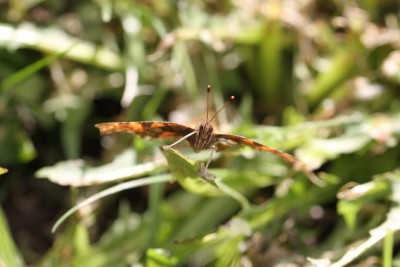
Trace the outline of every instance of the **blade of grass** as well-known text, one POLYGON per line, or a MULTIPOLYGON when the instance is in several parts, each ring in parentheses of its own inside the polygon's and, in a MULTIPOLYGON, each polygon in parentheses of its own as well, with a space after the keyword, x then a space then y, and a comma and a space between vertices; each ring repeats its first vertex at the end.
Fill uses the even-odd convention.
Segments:
POLYGON ((172 180, 171 175, 164 175, 154 176, 149 178, 145 178, 131 181, 116 185, 100 192, 92 196, 76 205, 65 213, 62 217, 57 220, 52 229, 53 234, 63 222, 72 214, 76 211, 83 207, 88 205, 100 199, 113 194, 129 189, 141 186, 150 185, 150 184, 167 182, 172 180))
POLYGON ((70 51, 77 43, 74 43, 64 51, 44 57, 43 59, 39 60, 16 72, 10 76, 6 78, 1 82, 0 87, 4 91, 6 91, 10 89, 17 84, 23 80, 37 72, 41 69, 47 66, 52 62, 61 57, 70 51))
POLYGON ((393 251, 394 239, 394 235, 393 231, 389 230, 386 235, 384 239, 383 256, 383 262, 382 266, 385 267, 389 267, 393 266, 392 263, 393 251))
POLYGON ((220 179, 216 179, 215 182, 218 188, 227 195, 233 198, 234 199, 241 205, 243 212, 246 212, 250 210, 250 204, 248 200, 241 194, 237 191, 230 187, 220 181, 220 179))

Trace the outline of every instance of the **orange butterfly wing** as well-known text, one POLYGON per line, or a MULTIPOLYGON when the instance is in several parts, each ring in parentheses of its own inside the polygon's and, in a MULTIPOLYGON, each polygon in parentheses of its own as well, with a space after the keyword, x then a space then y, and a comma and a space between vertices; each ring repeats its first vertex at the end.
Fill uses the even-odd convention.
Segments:
POLYGON ((251 147, 257 150, 266 152, 274 154, 280 157, 289 163, 294 163, 299 162, 299 160, 293 156, 284 152, 265 145, 239 135, 227 134, 216 134, 216 141, 217 139, 216 145, 218 150, 221 150, 229 148, 230 146, 241 145, 246 145, 251 147))
POLYGON ((182 137, 196 130, 195 129, 179 124, 171 122, 153 121, 141 121, 139 122, 117 122, 101 123, 94 125, 99 129, 101 134, 109 134, 115 132, 126 132, 138 135, 142 137, 161 138, 175 138, 182 137))

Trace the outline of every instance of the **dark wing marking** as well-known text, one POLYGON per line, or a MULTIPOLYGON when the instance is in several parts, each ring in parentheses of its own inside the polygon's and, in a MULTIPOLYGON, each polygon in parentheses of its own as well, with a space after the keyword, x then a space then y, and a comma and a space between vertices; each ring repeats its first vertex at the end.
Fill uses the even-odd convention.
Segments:
POLYGON ((182 137, 196 130, 195 129, 179 124, 171 122, 153 121, 140 121, 138 122, 113 122, 96 124, 95 127, 99 128, 101 134, 109 134, 115 132, 126 132, 138 135, 143 137, 160 138, 175 138, 182 137))
POLYGON ((232 146, 239 145, 246 145, 258 150, 274 154, 280 157, 286 161, 293 164, 294 163, 299 162, 299 160, 293 156, 282 151, 273 148, 254 141, 250 139, 246 138, 242 136, 230 134, 216 134, 216 139, 217 141, 216 146, 218 150, 221 150, 226 149, 232 146))

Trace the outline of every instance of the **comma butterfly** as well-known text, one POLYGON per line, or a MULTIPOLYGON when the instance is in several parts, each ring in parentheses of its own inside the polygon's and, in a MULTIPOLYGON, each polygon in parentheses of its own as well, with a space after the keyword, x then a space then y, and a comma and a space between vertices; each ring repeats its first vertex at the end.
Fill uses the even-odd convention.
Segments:
MULTIPOLYGON (((206 165, 202 167, 199 174, 203 178, 210 177, 207 173, 207 169, 214 152, 223 150, 233 146, 247 145, 257 150, 275 154, 290 164, 301 163, 298 159, 291 155, 277 149, 262 144, 247 138, 239 135, 220 133, 215 132, 211 122, 216 116, 226 105, 230 101, 227 101, 223 107, 217 111, 211 119, 208 119, 208 111, 207 118, 204 122, 200 123, 198 127, 194 128, 173 122, 161 121, 117 122, 101 123, 94 125, 99 129, 101 134, 109 134, 115 132, 129 132, 143 137, 160 138, 180 138, 168 147, 172 147, 186 139, 195 152, 207 149, 212 149, 210 157, 206 165)), ((210 85, 207 86, 207 106, 208 104, 208 96, 211 89, 210 85)), ((230 100, 235 99, 232 95, 230 100)))

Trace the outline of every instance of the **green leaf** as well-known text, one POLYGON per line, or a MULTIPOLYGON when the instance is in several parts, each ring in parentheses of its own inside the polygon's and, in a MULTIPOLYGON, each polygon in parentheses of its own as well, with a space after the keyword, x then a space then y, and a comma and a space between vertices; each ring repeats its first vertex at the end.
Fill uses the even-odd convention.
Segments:
POLYGON ((221 195, 221 191, 217 187, 214 181, 210 181, 200 178, 199 172, 201 167, 199 162, 191 160, 184 156, 178 151, 168 146, 162 146, 161 149, 167 159, 168 165, 175 179, 187 190, 194 193, 204 195, 221 195))
POLYGON ((148 249, 146 253, 146 266, 151 267, 161 267, 174 266, 178 263, 178 259, 176 257, 169 255, 169 252, 163 249, 148 249))
POLYGON ((247 199, 237 191, 222 182, 221 178, 214 179, 214 175, 209 173, 203 174, 207 177, 200 177, 200 173, 202 173, 203 163, 196 162, 185 157, 178 151, 168 146, 163 146, 161 149, 166 158, 171 171, 176 180, 186 189, 191 192, 198 194, 210 196, 214 196, 226 194, 238 201, 244 210, 249 210, 250 205, 247 199))
POLYGON ((61 185, 80 186, 97 185, 107 183, 120 181, 129 178, 135 178, 140 177, 166 169, 165 164, 158 162, 151 162, 140 164, 135 164, 137 155, 135 151, 131 149, 128 149, 119 155, 111 162, 98 167, 92 167, 82 160, 71 160, 58 162, 54 165, 41 168, 34 174, 39 178, 46 178, 53 182, 61 185))

